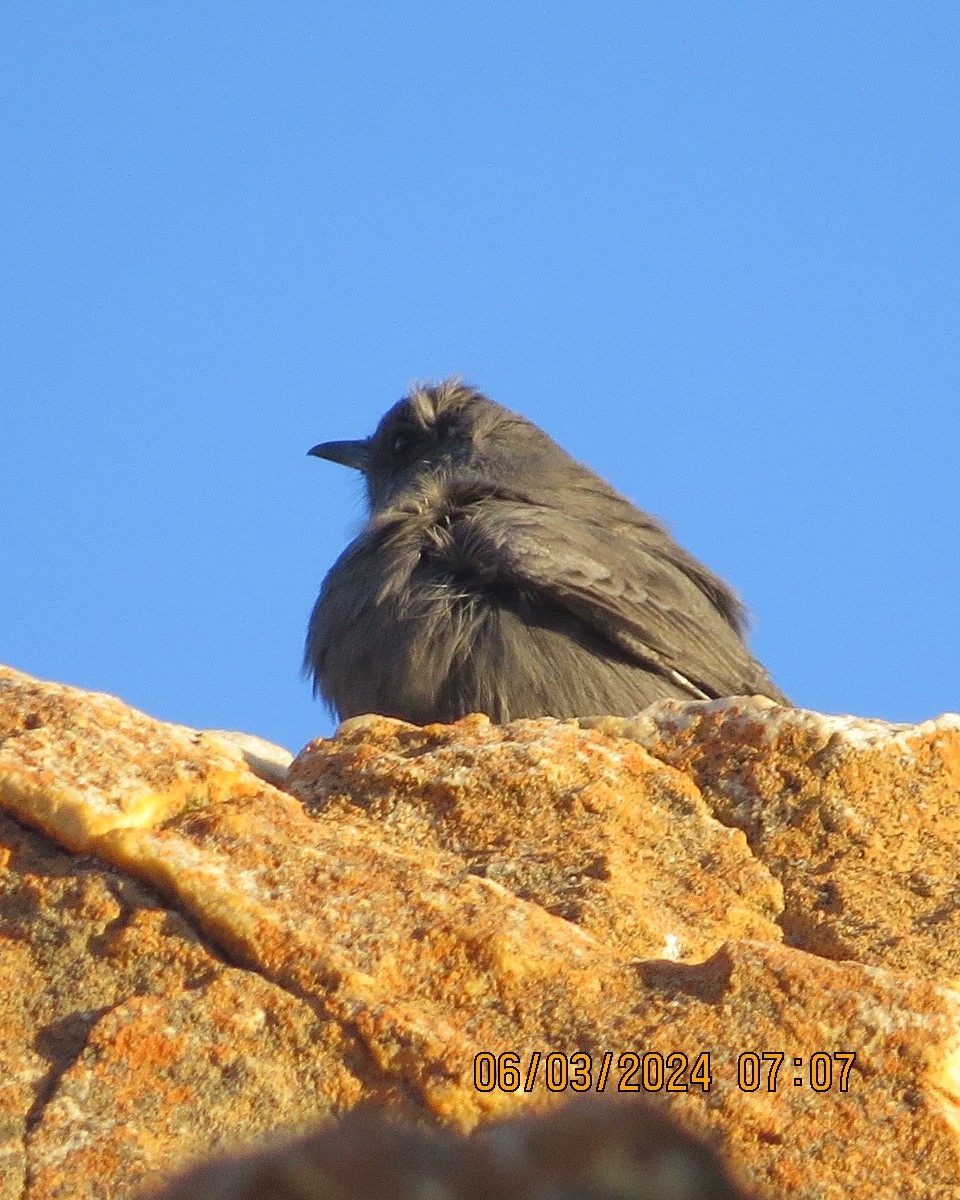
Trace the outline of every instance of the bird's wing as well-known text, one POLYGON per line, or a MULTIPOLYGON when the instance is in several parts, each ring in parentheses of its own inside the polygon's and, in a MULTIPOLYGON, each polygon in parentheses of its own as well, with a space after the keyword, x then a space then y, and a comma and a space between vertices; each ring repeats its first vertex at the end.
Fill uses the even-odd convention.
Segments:
POLYGON ((463 511, 454 529, 458 550, 478 578, 494 587, 512 587, 544 606, 562 606, 639 664, 662 673, 697 698, 757 693, 786 701, 726 618, 682 564, 687 557, 660 528, 619 524, 613 529, 569 516, 557 508, 499 497, 489 497, 463 511))

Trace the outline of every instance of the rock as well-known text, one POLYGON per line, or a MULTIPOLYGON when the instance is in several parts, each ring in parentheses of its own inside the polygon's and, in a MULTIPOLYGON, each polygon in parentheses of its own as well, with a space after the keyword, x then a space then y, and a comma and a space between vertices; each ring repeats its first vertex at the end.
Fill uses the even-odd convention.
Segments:
MULTIPOLYGON (((746 1194, 773 1197, 960 1197, 960 994, 955 993, 952 816, 957 810, 960 718, 907 729, 789 710, 751 699, 656 705, 635 722, 522 721, 500 728, 481 717, 421 729, 383 718, 358 718, 303 750, 279 791, 253 774, 240 752, 216 737, 154 721, 116 701, 0 669, 0 809, 46 836, 4 824, 0 905, 3 1089, 7 1197, 125 1198, 168 1177, 186 1161, 267 1138, 275 1143, 325 1117, 376 1105, 404 1124, 442 1127, 440 1160, 471 1172, 476 1143, 454 1139, 502 1117, 551 1109, 577 1092, 641 1099, 687 1138, 706 1143, 746 1194)), ((356 1134, 320 1134, 319 1155, 355 1154, 356 1134)), ((537 1138, 535 1120, 505 1138, 537 1138)), ((563 1163, 539 1158, 545 1178, 563 1163)))
POLYGON ((466 1139, 443 1133, 408 1129, 368 1112, 354 1112, 334 1127, 277 1151, 223 1161, 197 1169, 163 1192, 156 1200, 332 1200, 419 1200, 426 1195, 461 1200, 495 1197, 505 1200, 689 1200, 749 1200, 748 1194, 733 1185, 711 1153, 647 1103, 580 1102, 537 1119, 514 1119, 488 1125, 475 1137, 466 1139))
POLYGON ((606 718, 588 724, 641 742, 655 757, 681 771, 701 792, 711 812, 725 825, 744 831, 752 851, 783 887, 783 911, 778 919, 788 943, 830 959, 849 959, 946 980, 960 977, 960 901, 955 884, 960 840, 960 716, 950 715, 914 727, 777 707, 762 699, 749 704, 737 699, 682 704, 666 701, 653 706, 637 721, 606 718))
POLYGON ((288 750, 257 736, 237 731, 215 730, 205 730, 207 736, 221 739, 240 749, 247 764, 259 778, 278 787, 283 787, 289 767, 294 757, 288 750))
POLYGON ((718 822, 689 778, 629 741, 586 734, 573 723, 525 720, 503 728, 476 714, 450 726, 416 727, 385 718, 363 717, 345 722, 334 741, 317 740, 293 763, 286 786, 325 822, 372 820, 380 838, 429 860, 452 856, 457 867, 561 918, 627 957, 701 962, 732 936, 782 941, 777 919, 783 903, 781 886, 750 852, 745 835, 718 822))

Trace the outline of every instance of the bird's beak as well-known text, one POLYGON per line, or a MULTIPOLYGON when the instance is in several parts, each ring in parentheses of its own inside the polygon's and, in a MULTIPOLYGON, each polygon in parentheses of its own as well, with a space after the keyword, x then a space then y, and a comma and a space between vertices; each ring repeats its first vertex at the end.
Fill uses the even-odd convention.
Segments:
POLYGON ((325 459, 365 472, 369 458, 369 442, 365 439, 354 441, 335 441, 319 444, 308 450, 308 455, 325 459))

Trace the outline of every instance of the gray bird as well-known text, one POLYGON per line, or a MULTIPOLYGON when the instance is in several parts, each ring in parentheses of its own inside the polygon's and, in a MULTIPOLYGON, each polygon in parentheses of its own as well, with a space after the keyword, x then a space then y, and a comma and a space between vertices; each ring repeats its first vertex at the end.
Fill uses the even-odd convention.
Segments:
POLYGON ((662 526, 568 454, 537 426, 454 379, 433 387, 416 388, 387 412, 370 439, 321 443, 308 453, 359 470, 365 479, 370 519, 328 573, 311 616, 303 664, 315 689, 342 719, 371 711, 417 724, 454 721, 471 712, 487 713, 495 723, 536 716, 633 715, 653 701, 758 694, 790 703, 743 643, 744 610, 729 586, 676 544, 662 526))

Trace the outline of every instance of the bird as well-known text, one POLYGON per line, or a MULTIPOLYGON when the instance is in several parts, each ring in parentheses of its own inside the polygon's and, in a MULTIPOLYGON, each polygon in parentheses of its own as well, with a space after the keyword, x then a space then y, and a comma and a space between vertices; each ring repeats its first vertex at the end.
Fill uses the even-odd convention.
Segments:
POLYGON ((675 542, 663 525, 562 449, 543 429, 454 377, 435 385, 417 384, 382 417, 373 435, 361 440, 321 442, 307 454, 358 470, 365 483, 369 519, 328 572, 309 620, 303 673, 313 679, 314 691, 340 720, 370 712, 416 724, 452 723, 476 711, 500 725, 524 717, 632 716, 659 699, 702 700, 753 693, 789 706, 790 702, 744 643, 746 611, 731 587, 675 542))

